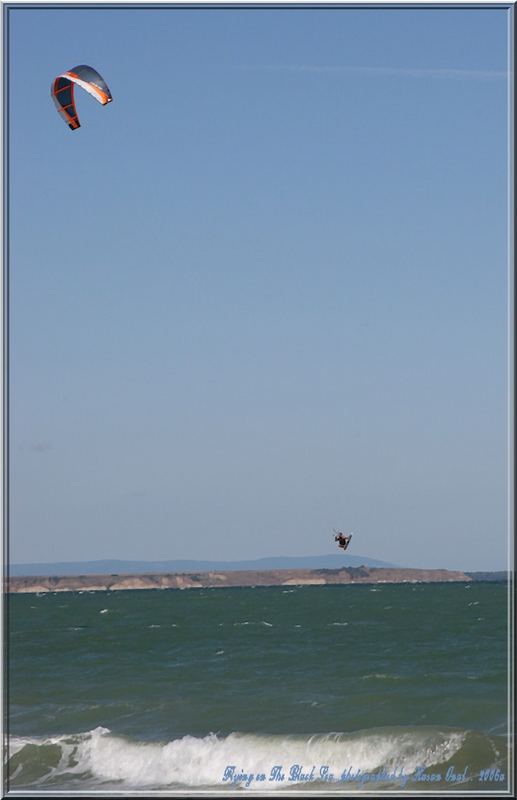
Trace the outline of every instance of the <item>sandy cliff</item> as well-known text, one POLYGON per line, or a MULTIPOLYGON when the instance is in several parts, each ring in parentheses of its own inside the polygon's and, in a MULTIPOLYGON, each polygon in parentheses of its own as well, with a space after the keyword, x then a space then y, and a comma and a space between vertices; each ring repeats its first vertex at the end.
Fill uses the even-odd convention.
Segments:
POLYGON ((195 573, 153 573, 138 575, 94 575, 35 577, 11 577, 7 583, 7 591, 14 593, 28 593, 82 591, 209 588, 260 586, 383 583, 428 582, 465 582, 473 580, 471 576, 461 571, 384 568, 350 567, 339 569, 302 570, 239 571, 195 573))

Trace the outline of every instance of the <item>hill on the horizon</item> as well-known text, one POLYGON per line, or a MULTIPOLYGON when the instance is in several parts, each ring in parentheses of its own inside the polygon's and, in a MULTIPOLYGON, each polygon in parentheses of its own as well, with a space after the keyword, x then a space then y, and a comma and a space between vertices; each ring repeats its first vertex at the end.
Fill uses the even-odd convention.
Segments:
POLYGON ((373 567, 397 567, 393 564, 359 555, 335 554, 314 556, 281 556, 239 561, 185 560, 158 561, 100 560, 69 562, 14 564, 9 565, 8 572, 11 576, 35 576, 101 574, 138 574, 152 572, 181 572, 226 571, 284 569, 336 569, 342 567, 368 566, 373 567))

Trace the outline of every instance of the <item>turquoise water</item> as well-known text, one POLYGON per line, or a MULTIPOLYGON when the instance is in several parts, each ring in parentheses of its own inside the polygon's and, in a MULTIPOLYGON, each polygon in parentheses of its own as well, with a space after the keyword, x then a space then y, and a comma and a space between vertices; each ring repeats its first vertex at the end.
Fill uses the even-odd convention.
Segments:
POLYGON ((310 789, 343 792, 370 788, 441 789, 507 789, 507 589, 505 584, 471 583, 357 586, 320 586, 11 595, 8 602, 9 626, 8 679, 11 789, 39 790, 105 788, 120 791, 166 789, 173 791, 240 787, 244 790, 310 789))

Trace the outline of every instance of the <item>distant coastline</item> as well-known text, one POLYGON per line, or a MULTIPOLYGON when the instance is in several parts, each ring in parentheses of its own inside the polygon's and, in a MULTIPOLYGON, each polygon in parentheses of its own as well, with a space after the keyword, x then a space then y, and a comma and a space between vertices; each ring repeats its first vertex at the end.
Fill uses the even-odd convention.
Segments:
POLYGON ((334 552, 321 555, 294 555, 272 556, 253 559, 219 560, 207 559, 140 560, 118 559, 110 559, 75 561, 61 561, 46 563, 10 563, 8 573, 12 576, 39 576, 111 574, 187 573, 241 571, 264 571, 286 569, 309 570, 325 568, 357 567, 361 566, 374 567, 402 567, 407 565, 387 562, 360 554, 338 553, 334 552))
POLYGON ((385 568, 360 566, 331 569, 310 569, 241 570, 173 573, 153 572, 138 574, 92 574, 69 576, 56 575, 52 576, 13 576, 8 579, 6 588, 9 593, 38 593, 59 592, 210 588, 303 585, 327 585, 401 583, 467 582, 478 581, 506 581, 507 572, 464 572, 455 570, 437 569, 385 568))

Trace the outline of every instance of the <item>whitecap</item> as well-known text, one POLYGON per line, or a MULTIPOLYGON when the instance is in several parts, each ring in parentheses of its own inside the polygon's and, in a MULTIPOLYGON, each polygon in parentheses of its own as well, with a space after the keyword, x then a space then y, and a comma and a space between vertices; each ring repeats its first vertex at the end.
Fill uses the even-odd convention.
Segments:
MULTIPOLYGON (((345 762, 364 772, 381 768, 402 770, 408 776, 418 767, 428 767, 447 763, 462 747, 466 734, 462 732, 424 728, 378 729, 351 734, 335 733, 290 736, 232 733, 224 738, 212 733, 202 738, 189 735, 167 742, 143 742, 112 735, 106 728, 100 727, 86 733, 55 737, 25 739, 12 742, 13 751, 18 751, 27 744, 43 745, 58 744, 61 751, 60 762, 45 777, 61 775, 78 776, 89 773, 96 782, 119 781, 119 791, 152 788, 182 787, 189 788, 216 787, 223 788, 278 789, 278 785, 240 779, 222 781, 229 763, 243 766, 247 775, 269 774, 275 764, 326 764, 330 773, 339 774, 345 762)), ((317 704, 315 700, 307 699, 310 706, 317 704)))
POLYGON ((266 621, 255 622, 251 621, 243 621, 241 622, 236 622, 232 624, 235 626, 260 625, 268 626, 269 627, 273 627, 272 623, 270 623, 266 621))

